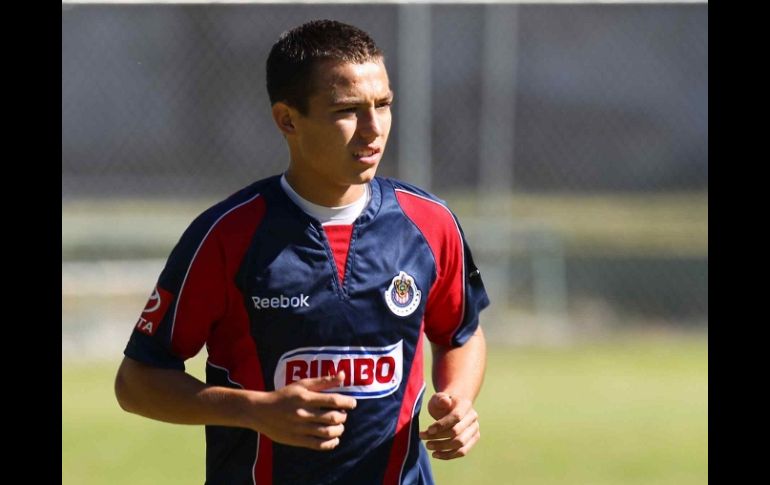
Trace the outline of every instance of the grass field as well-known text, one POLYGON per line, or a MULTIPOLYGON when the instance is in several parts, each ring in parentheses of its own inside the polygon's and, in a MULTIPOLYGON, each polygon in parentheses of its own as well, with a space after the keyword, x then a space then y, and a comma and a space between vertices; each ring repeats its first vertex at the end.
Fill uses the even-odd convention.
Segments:
MULTIPOLYGON (((470 456, 460 460, 433 463, 437 484, 608 485, 612 484, 699 485, 707 483, 708 417, 707 339, 705 335, 669 338, 629 338, 582 344, 566 348, 491 348, 485 386, 477 402, 482 424, 482 439, 470 456)), ((204 470, 204 440, 202 427, 170 425, 144 419, 122 412, 113 397, 112 387, 116 363, 62 364, 62 483, 70 485, 203 484, 204 470)), ((190 371, 200 376, 203 364, 200 359, 190 364, 190 371)))

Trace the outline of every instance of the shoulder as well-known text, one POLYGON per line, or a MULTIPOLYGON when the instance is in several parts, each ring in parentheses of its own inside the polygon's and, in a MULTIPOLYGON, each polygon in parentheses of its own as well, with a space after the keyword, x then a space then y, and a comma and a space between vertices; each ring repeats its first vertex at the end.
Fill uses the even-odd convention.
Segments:
POLYGON ((392 187, 395 192, 397 197, 411 199, 420 199, 428 203, 438 204, 446 209, 448 209, 446 202, 435 195, 415 185, 393 178, 383 178, 379 180, 392 187))
POLYGON ((435 195, 417 186, 396 179, 386 178, 385 182, 392 187, 396 200, 402 211, 422 230, 429 228, 443 227, 450 230, 456 230, 456 219, 446 202, 435 195))
POLYGON ((201 241, 207 238, 212 232, 230 234, 241 232, 252 232, 264 216, 266 205, 262 194, 271 187, 277 177, 270 177, 253 183, 241 189, 203 211, 192 221, 183 237, 193 240, 201 241))

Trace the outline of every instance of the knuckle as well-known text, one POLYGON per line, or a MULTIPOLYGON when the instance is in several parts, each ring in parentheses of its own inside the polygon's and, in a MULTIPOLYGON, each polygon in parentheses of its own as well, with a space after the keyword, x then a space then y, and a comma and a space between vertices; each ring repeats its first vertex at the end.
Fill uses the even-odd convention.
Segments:
POLYGON ((327 416, 327 420, 329 424, 333 425, 337 425, 342 423, 342 421, 340 417, 334 414, 332 414, 327 416))
POLYGON ((298 389, 291 392, 287 393, 287 396, 292 402, 304 404, 305 402, 305 394, 299 389, 298 389))
POLYGON ((297 385, 293 384, 286 387, 282 390, 284 394, 290 397, 296 397, 300 395, 304 389, 297 385))
POLYGON ((324 442, 319 439, 315 438, 308 438, 305 443, 304 447, 311 449, 318 450, 322 449, 324 442))
POLYGON ((454 450, 456 450, 460 448, 464 445, 463 441, 459 439, 453 439, 448 442, 449 448, 448 452, 449 451, 454 450))

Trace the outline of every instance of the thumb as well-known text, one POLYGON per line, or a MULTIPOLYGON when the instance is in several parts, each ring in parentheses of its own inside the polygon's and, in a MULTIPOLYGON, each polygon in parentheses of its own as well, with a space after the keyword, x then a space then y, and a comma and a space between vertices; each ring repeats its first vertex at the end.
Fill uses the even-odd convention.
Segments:
POLYGON ((309 390, 314 391, 321 391, 341 386, 345 379, 345 371, 341 371, 336 375, 330 375, 314 378, 308 378, 297 381, 296 383, 309 390))
POLYGON ((443 392, 438 393, 434 394, 433 398, 436 399, 438 405, 445 408, 452 408, 452 396, 448 394, 443 392))
POLYGON ((432 396, 428 404, 428 410, 430 415, 435 419, 439 419, 447 414, 452 409, 454 404, 451 395, 443 392, 438 392, 432 396))

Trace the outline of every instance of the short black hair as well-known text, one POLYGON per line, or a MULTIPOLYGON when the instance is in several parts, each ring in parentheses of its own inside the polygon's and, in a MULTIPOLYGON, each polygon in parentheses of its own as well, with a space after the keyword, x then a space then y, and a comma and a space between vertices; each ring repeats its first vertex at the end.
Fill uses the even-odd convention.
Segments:
POLYGON ((266 63, 268 95, 272 106, 277 102, 285 102, 303 114, 307 114, 309 97, 313 95, 313 69, 319 63, 327 60, 360 63, 383 60, 383 53, 368 34, 355 26, 332 20, 312 20, 281 34, 278 40, 272 47, 266 63))

